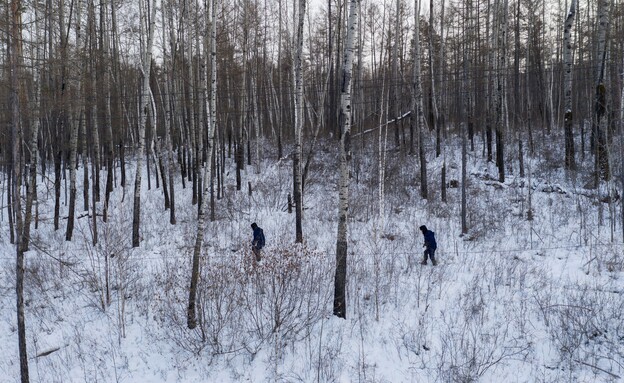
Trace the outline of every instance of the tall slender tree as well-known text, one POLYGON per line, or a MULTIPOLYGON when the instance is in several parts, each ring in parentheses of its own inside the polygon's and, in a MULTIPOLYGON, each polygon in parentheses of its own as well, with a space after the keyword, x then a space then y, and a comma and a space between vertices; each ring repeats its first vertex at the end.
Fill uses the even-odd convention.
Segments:
POLYGON ((594 181, 596 188, 600 179, 608 181, 611 176, 606 136, 607 124, 607 88, 606 84, 607 62, 607 32, 610 26, 609 10, 610 6, 610 0, 598 0, 598 34, 596 62, 596 68, 594 106, 593 138, 595 143, 594 148, 595 152, 594 157, 595 161, 594 176, 594 181))
MULTIPOLYGON (((82 102, 78 107, 77 116, 78 114, 78 124, 72 124, 70 128, 70 139, 69 144, 70 158, 69 162, 70 184, 68 215, 65 238, 67 242, 72 240, 75 221, 75 210, 77 194, 77 181, 76 177, 78 157, 78 137, 80 125, 84 116, 84 105, 82 102)), ((84 81, 83 77, 87 63, 86 44, 83 43, 83 37, 81 21, 83 1, 78 0, 76 6, 76 20, 75 29, 76 49, 82 53, 81 58, 81 62, 76 66, 78 83, 77 88, 81 93, 84 92, 84 81)))
POLYGON ((572 0, 568 14, 564 22, 563 50, 564 68, 564 125, 565 147, 565 168, 568 170, 576 170, 574 143, 573 127, 572 86, 572 68, 573 64, 572 55, 572 46, 571 31, 574 24, 574 20, 577 6, 577 0, 572 0))
POLYGON ((499 182, 505 182, 505 135, 507 131, 506 104, 506 86, 507 64, 507 28, 508 6, 508 0, 496 0, 494 18, 495 26, 494 30, 495 46, 495 53, 496 61, 494 67, 495 68, 494 103, 496 123, 495 122, 496 145, 496 163, 498 170, 498 178, 499 182))
POLYGON ((103 214, 103 222, 107 221, 110 197, 113 190, 114 166, 114 150, 111 103, 112 94, 111 89, 111 66, 109 29, 108 8, 108 0, 101 0, 100 5, 100 22, 99 45, 99 57, 100 75, 98 78, 100 86, 98 86, 103 97, 103 113, 104 159, 106 163, 106 178, 104 202, 102 216, 103 214))
POLYGON ((392 80, 390 81, 391 87, 391 92, 390 96, 391 98, 392 114, 391 119, 394 120, 394 137, 395 145, 398 149, 400 146, 400 128, 401 124, 399 116, 400 97, 399 64, 400 27, 401 26, 400 19, 400 8, 401 10, 400 0, 396 0, 395 11, 394 40, 392 48, 392 80))
POLYGON ((91 168, 91 173, 93 177, 91 199, 92 209, 91 220, 92 242, 94 246, 98 243, 98 238, 97 203, 100 199, 100 141, 99 124, 97 103, 98 93, 96 85, 97 79, 97 59, 97 35, 95 5, 95 0, 89 0, 88 15, 89 54, 90 60, 88 82, 89 84, 86 98, 89 108, 87 127, 91 129, 92 145, 91 168))
POLYGON ((24 135, 21 118, 20 93, 19 75, 22 64, 22 5, 20 0, 11 0, 10 7, 7 8, 9 24, 9 29, 7 49, 7 57, 9 65, 9 97, 12 150, 12 168, 13 184, 12 197, 13 212, 16 216, 16 282, 15 286, 16 292, 16 306, 20 371, 21 383, 29 383, 29 371, 27 350, 24 295, 24 254, 28 245, 28 240, 25 229, 30 223, 24 216, 21 203, 22 176, 24 169, 24 160, 23 145, 24 135))
POLYGON ((413 41, 414 47, 413 70, 411 97, 411 108, 410 121, 413 130, 417 131, 418 143, 418 147, 420 170, 420 194, 423 199, 428 199, 427 169, 424 136, 424 115, 423 96, 421 72, 421 58, 420 35, 420 0, 415 0, 414 5, 415 12, 414 21, 414 37, 413 41))
POLYGON ((175 34, 173 26, 173 16, 171 7, 171 1, 166 1, 163 5, 162 10, 163 24, 163 37, 169 36, 168 42, 163 43, 164 63, 163 61, 164 93, 162 96, 162 103, 164 110, 164 119, 165 142, 167 154, 163 157, 165 157, 167 175, 169 182, 169 206, 164 207, 170 211, 169 218, 170 224, 176 224, 175 193, 175 159, 173 151, 172 135, 171 131, 173 126, 171 88, 172 90, 173 76, 170 68, 174 57, 176 43, 175 42, 175 34), (168 43, 171 47, 170 57, 168 57, 168 52, 167 47, 168 43))
POLYGON ((140 231, 141 184, 143 161, 145 154, 145 135, 147 119, 151 103, 150 102, 151 93, 150 90, 150 76, 152 57, 152 50, 154 31, 156 6, 152 0, 142 0, 139 7, 141 16, 140 18, 142 34, 141 55, 141 73, 142 77, 141 94, 141 104, 139 114, 139 133, 137 139, 138 148, 137 153, 137 165, 135 179, 133 213, 132 240, 132 247, 138 247, 140 244, 140 231))
MULTIPOLYGON (((191 281, 189 291, 189 302, 187 308, 187 325, 189 329, 194 329, 197 325, 196 303, 197 297, 197 289, 199 281, 199 266, 205 228, 206 203, 211 189, 211 185, 209 181, 212 177, 213 168, 210 163, 215 144, 216 108, 217 74, 216 68, 217 64, 216 60, 217 56, 216 49, 216 0, 212 0, 210 8, 212 12, 207 12, 206 29, 205 34, 210 36, 211 43, 210 46, 211 51, 209 57, 207 54, 203 57, 206 61, 206 68, 210 67, 210 92, 208 92, 208 85, 206 82, 203 87, 204 99, 211 104, 206 106, 209 113, 209 120, 207 126, 206 136, 208 140, 207 153, 207 157, 208 162, 204 168, 204 173, 203 198, 201 199, 197 225, 197 230, 192 260, 192 266, 191 281), (210 57, 211 66, 207 62, 210 57), (210 20, 208 15, 211 15, 210 20)), ((206 1, 206 9, 208 9, 208 1, 206 1)))
POLYGON ((334 284, 334 301, 333 314, 341 318, 346 318, 346 293, 347 271, 348 229, 349 183, 349 171, 351 160, 351 116, 352 112, 351 97, 351 81, 353 65, 355 35, 358 29, 358 18, 360 0, 349 0, 349 14, 347 24, 347 33, 342 70, 340 106, 340 116, 339 120, 341 132, 340 158, 338 226, 336 248, 336 266, 334 284))
POLYGON ((299 0, 298 19, 295 44, 294 71, 294 130, 295 140, 293 158, 293 178, 295 210, 295 240, 298 244, 303 242, 302 220, 303 211, 302 168, 301 162, 302 152, 302 135, 304 114, 303 101, 303 75, 302 66, 303 44, 303 32, 305 16, 306 0, 299 0))

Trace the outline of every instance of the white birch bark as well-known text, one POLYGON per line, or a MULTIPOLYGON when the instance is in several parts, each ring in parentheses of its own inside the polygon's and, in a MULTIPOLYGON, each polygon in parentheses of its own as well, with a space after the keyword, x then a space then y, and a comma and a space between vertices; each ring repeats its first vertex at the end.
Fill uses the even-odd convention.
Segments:
POLYGON ((392 51, 392 79, 391 83, 392 91, 392 119, 394 119, 394 135, 395 145, 398 149, 400 146, 400 130, 401 122, 398 118, 400 113, 399 110, 399 97, 400 90, 398 62, 399 60, 399 46, 401 42, 399 37, 400 31, 400 0, 396 0, 395 6, 396 10, 394 32, 394 39, 392 51))
MULTIPOLYGON (((89 76, 90 88, 87 98, 89 102, 90 113, 88 126, 92 128, 93 154, 91 166, 93 179, 92 185, 93 189, 91 196, 92 210, 91 220, 92 224, 92 242, 95 246, 98 242, 97 217, 97 203, 100 199, 100 146, 98 126, 97 111, 96 69, 95 64, 91 64, 89 71, 89 76)), ((89 4, 89 23, 88 21, 90 39, 95 39, 96 32, 95 15, 95 5, 93 0, 89 4)))
MULTIPOLYGON (((620 141, 620 157, 621 165, 620 169, 624 169, 624 84, 622 87, 620 99, 620 127, 619 131, 620 141)), ((621 215, 622 240, 624 241, 624 203, 620 203, 621 215)), ((624 171, 620 171, 621 178, 621 186, 624 190, 624 171)), ((624 79, 624 72, 620 74, 624 79)))
POLYGON ((414 54, 411 105, 410 124, 417 130, 420 170, 420 194, 423 199, 428 199, 427 170, 426 158, 424 144, 424 136, 423 132, 424 126, 424 118, 423 95, 421 73, 421 58, 420 35, 420 0, 415 0, 414 7, 415 11, 414 28, 414 54))
MULTIPOLYGON (((174 187, 175 167, 175 160, 170 129, 172 125, 171 96, 171 88, 168 83, 172 82, 170 74, 169 62, 167 58, 167 43, 163 43, 163 47, 165 59, 163 65, 164 79, 164 94, 162 102, 164 106, 164 118, 165 140, 167 154, 165 157, 166 167, 168 174, 170 203, 169 207, 170 211, 169 218, 170 224, 176 224, 175 205, 175 191, 174 187)), ((175 46, 175 37, 173 25, 173 18, 171 10, 171 5, 169 1, 163 5, 163 36, 167 36, 167 25, 169 25, 169 44, 171 44, 173 50, 175 46)))
MULTIPOLYGON (((207 78, 206 70, 207 66, 207 48, 202 60, 202 45, 199 40, 200 33, 197 26, 196 34, 197 66, 198 73, 195 80, 199 82, 201 90, 200 91, 201 95, 194 90, 190 91, 196 101, 192 105, 198 104, 192 108, 197 111, 197 115, 195 127, 196 147, 196 175, 197 183, 198 203, 202 203, 203 176, 202 171, 204 150, 203 145, 203 132, 208 123, 205 118, 204 112, 208 113, 207 78)), ((198 25, 197 20, 193 24, 198 25)), ((198 215, 200 208, 198 204, 198 215)), ((191 54, 189 57, 193 57, 191 54)))
POLYGON ((349 0, 349 13, 347 25, 347 35, 345 45, 341 84, 340 107, 340 126, 341 130, 339 196, 338 224, 336 250, 336 267, 334 285, 334 301, 333 314, 341 318, 346 318, 346 299, 348 232, 349 182, 349 171, 351 160, 351 98, 351 82, 353 62, 355 34, 358 28, 358 16, 360 0, 349 0))
MULTIPOLYGON (((215 142, 214 137, 216 122, 216 97, 217 83, 216 68, 217 64, 216 59, 216 15, 215 9, 216 1, 212 0, 211 21, 206 20, 206 34, 210 33, 211 45, 210 59, 211 63, 210 88, 210 97, 208 97, 208 84, 204 83, 203 90, 206 102, 210 99, 210 105, 206 105, 210 117, 207 125, 206 134, 208 139, 207 158, 207 162, 203 168, 205 182, 203 186, 202 196, 199 209, 196 238, 193 252, 191 282, 189 292, 189 301, 187 309, 187 325, 190 330, 197 326, 196 304, 197 288, 199 281, 199 273, 200 259, 204 236, 206 217, 206 202, 210 193, 210 180, 212 176, 213 167, 211 166, 212 154, 215 142), (210 32, 207 31, 210 24, 210 32)), ((208 54, 203 58, 208 62, 208 54)))
POLYGON ((101 65, 103 69, 101 74, 102 78, 102 89, 101 90, 104 94, 104 114, 105 154, 107 176, 105 188, 105 196, 103 210, 103 221, 107 223, 107 219, 110 197, 113 190, 114 166, 114 157, 111 106, 111 100, 112 96, 111 87, 111 69, 112 61, 110 55, 110 44, 107 12, 108 4, 108 0, 102 0, 100 6, 100 35, 101 65))
MULTIPOLYGON (((381 111, 379 114, 378 124, 380 127, 378 133, 378 210, 378 232, 383 233, 385 225, 384 219, 385 217, 385 177, 386 155, 388 128, 388 122, 382 123, 384 117, 388 118, 383 112, 388 110, 389 97, 385 97, 386 91, 386 82, 384 76, 381 86, 381 94, 382 106, 381 111)), ((395 109, 393 113, 394 115, 394 123, 395 129, 398 129, 398 117, 395 113, 398 111, 395 109)), ((393 92, 397 89, 393 86, 393 92)), ((396 103, 396 98, 392 101, 396 103)))
MULTIPOLYGON (((469 122, 468 109, 469 100, 468 97, 462 97, 460 105, 460 123, 461 145, 461 200, 460 204, 461 214, 461 231, 462 235, 468 234, 467 205, 467 190, 468 186, 467 181, 467 143, 468 137, 467 126, 469 122)), ((461 68, 461 85, 460 90, 463 94, 467 94, 468 82, 467 78, 468 74, 468 56, 465 44, 462 50, 462 58, 463 62, 461 68)), ((464 12, 468 13, 468 9, 464 12)), ((446 185, 442 185, 443 189, 446 185)))
MULTIPOLYGON (((101 159, 99 126, 97 103, 98 95, 96 70, 97 66, 93 62, 90 71, 91 92, 90 96, 91 100, 90 105, 91 111, 90 115, 93 145, 93 168, 93 193, 92 200, 96 202, 100 202, 100 169, 101 159)), ((96 40, 97 30, 96 32, 95 1, 91 0, 90 5, 90 12, 89 17, 91 18, 89 31, 90 39, 96 40)), ((96 208, 94 203, 92 218, 95 226, 96 208)), ((97 232, 94 228, 94 243, 97 242, 97 232)), ((89 52, 90 54, 94 54, 96 52, 89 52)))
POLYGON ((504 147, 506 130, 505 95, 506 88, 505 81, 507 66, 506 48, 507 44, 507 26, 508 4, 508 0, 497 0, 495 11, 495 19, 496 25, 495 29, 496 47, 495 79, 494 98, 496 118, 495 130, 496 136, 496 162, 498 170, 498 179, 500 183, 505 181, 504 147))
POLYGON ((82 157, 83 173, 83 211, 89 211, 89 195, 90 181, 88 167, 89 162, 87 152, 87 136, 86 123, 81 123, 79 126, 79 135, 80 145, 83 149, 82 157))
POLYGON ((303 31, 305 15, 306 0, 300 0, 299 4, 298 25, 297 23, 295 46, 294 69, 294 129, 295 137, 293 161, 294 183, 295 221, 296 243, 303 243, 302 224, 302 170, 301 166, 302 150, 303 110, 303 82, 302 65, 303 43, 303 31))
POLYGON ((594 131, 595 149, 595 186, 598 186, 599 177, 607 181, 610 179, 610 169, 606 136, 607 128, 607 91, 605 78, 606 74, 607 52, 607 32, 610 26, 609 11, 610 4, 609 0, 598 0, 598 35, 597 60, 596 66, 597 70, 596 76, 595 113, 594 131))
MULTIPOLYGON (((32 213, 33 205, 37 199, 37 189, 36 178, 37 168, 39 161, 38 138, 40 126, 41 88, 41 82, 43 77, 41 73, 41 64, 43 61, 43 53, 41 47, 37 44, 36 51, 36 59, 32 69, 34 76, 32 96, 33 94, 32 102, 30 102, 29 118, 31 129, 31 134, 29 146, 29 150, 31 154, 31 162, 29 166, 28 194, 27 194, 25 214, 24 237, 25 242, 24 251, 28 251, 30 242, 30 234, 32 219, 32 213)), ((35 33, 38 38, 43 29, 40 23, 41 19, 37 16, 35 19, 35 33)), ((34 5, 36 15, 38 12, 38 5, 34 5)))
MULTIPOLYGON (((69 170, 70 176, 70 190, 69 197, 68 218, 65 237, 66 241, 71 241, 73 235, 73 231, 75 220, 75 211, 77 188, 76 172, 77 164, 77 153, 79 126, 84 115, 84 104, 80 103, 78 114, 79 123, 71 123, 70 132, 70 140, 69 144, 70 150, 69 170)), ((75 30, 76 34, 76 47, 82 50, 83 58, 82 62, 77 65, 77 73, 76 77, 78 81, 77 87, 82 95, 84 83, 83 79, 86 63, 85 57, 86 45, 83 48, 83 37, 81 25, 82 9, 82 0, 77 0, 76 9, 76 26, 75 30)))
POLYGON ((150 0, 143 0, 140 4, 142 36, 146 39, 143 42, 141 51, 142 65, 141 69, 143 80, 141 90, 142 93, 139 117, 139 130, 137 156, 137 163, 135 179, 133 217, 132 247, 138 247, 140 243, 140 236, 139 232, 140 222, 141 192, 141 180, 143 160, 145 153, 145 136, 147 117, 150 105, 150 93, 149 84, 152 56, 152 50, 155 20, 156 5, 150 0))
POLYGON ((564 125, 565 147, 565 169, 572 170, 576 169, 573 131, 572 122, 573 115, 572 106, 572 47, 571 32, 574 22, 577 4, 577 0, 572 0, 568 14, 564 23, 563 53, 564 65, 564 125))
POLYGON ((16 216, 17 233, 16 244, 16 280, 15 284, 16 298, 16 312, 18 339, 18 345, 21 383, 29 383, 28 351, 27 353, 24 294, 24 280, 25 270, 24 263, 25 241, 23 229, 25 223, 21 205, 21 197, 22 177, 24 166, 22 143, 23 143, 23 130, 20 119, 21 115, 19 73, 21 66, 22 49, 21 45, 22 37, 22 5, 20 0, 11 0, 10 7, 7 11, 10 31, 8 35, 7 55, 9 78, 9 97, 12 155, 13 188, 12 195, 13 212, 16 216))

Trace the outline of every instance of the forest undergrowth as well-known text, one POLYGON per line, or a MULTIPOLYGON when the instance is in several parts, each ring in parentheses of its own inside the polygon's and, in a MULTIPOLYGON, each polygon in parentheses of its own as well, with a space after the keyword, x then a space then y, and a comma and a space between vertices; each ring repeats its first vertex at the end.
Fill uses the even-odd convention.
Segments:
MULTIPOLYGON (((468 160, 468 234, 460 234, 460 164, 451 155, 429 159, 430 199, 422 200, 418 195, 417 158, 389 152, 384 191, 380 192, 377 159, 360 157, 352 170, 348 263, 347 320, 332 316, 337 200, 335 158, 327 153, 312 161, 304 195, 304 244, 294 244, 294 215, 285 210, 292 179, 290 162, 265 159, 256 170, 249 166, 245 173, 253 192, 236 191, 227 178, 223 198, 217 201, 214 221, 207 224, 198 295, 198 326, 190 331, 186 325, 191 256, 196 228, 197 206, 190 204, 190 190, 176 184, 178 224, 169 225, 160 188, 144 188, 140 248, 131 248, 132 200, 117 187, 113 193, 108 222, 98 224, 98 243, 94 245, 91 221, 86 214, 77 220, 75 240, 66 243, 63 230, 53 231, 51 187, 39 188, 38 227, 33 230, 32 248, 26 255, 26 321, 33 382, 193 382, 202 381, 339 382, 617 382, 624 378, 624 265, 620 218, 621 200, 603 202, 607 188, 585 189, 580 178, 573 180, 535 158, 528 159, 525 178, 512 173, 503 184, 492 177, 497 169, 473 153, 468 160), (418 227, 424 223, 437 234, 439 266, 420 265, 423 241, 418 227), (252 221, 263 228, 268 241, 260 264, 253 263, 250 247, 252 221), (442 159, 448 169, 447 202, 440 201, 442 159)), ((7 382, 19 382, 14 287, 14 248, 9 244, 7 218, 3 210, 0 280, 0 341, 4 346, 0 358, 0 371, 7 382)))

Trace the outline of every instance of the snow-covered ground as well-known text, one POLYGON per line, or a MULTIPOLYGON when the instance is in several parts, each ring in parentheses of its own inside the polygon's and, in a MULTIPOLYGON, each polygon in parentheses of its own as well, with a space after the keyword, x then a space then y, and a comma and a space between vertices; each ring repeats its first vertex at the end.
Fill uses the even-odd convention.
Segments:
MULTIPOLYGON (((65 219, 56 233, 53 229, 53 189, 49 178, 39 178, 38 228, 33 229, 32 248, 26 255, 26 316, 31 382, 616 382, 624 380, 624 295, 621 199, 611 206, 601 201, 607 189, 584 190, 581 180, 568 180, 545 159, 530 159, 524 179, 509 173, 505 183, 496 182, 496 168, 471 153, 469 162, 468 213, 469 234, 461 236, 460 188, 448 187, 448 203, 440 202, 441 158, 429 157, 430 200, 419 198, 418 158, 389 153, 383 203, 384 215, 378 214, 380 202, 374 149, 366 148, 353 161, 349 237, 347 320, 332 316, 337 200, 335 154, 326 148, 319 149, 306 182, 304 221, 305 245, 294 245, 294 216, 285 210, 291 184, 291 162, 266 159, 245 171, 244 184, 251 183, 253 192, 235 191, 231 162, 224 197, 217 201, 216 221, 207 223, 199 296, 199 327, 189 331, 186 322, 192 248, 194 242, 197 206, 191 204, 190 188, 176 184, 177 225, 169 225, 169 212, 164 210, 162 190, 144 178, 141 217, 141 247, 131 248, 132 185, 114 190, 108 223, 97 220, 98 244, 93 246, 91 220, 80 210, 73 242, 65 242, 65 219), (420 266, 423 240, 418 227, 424 223, 437 234, 439 266, 420 266), (250 258, 251 221, 262 226, 268 241, 261 264, 254 268, 250 258), (525 219, 530 206, 535 219, 525 219), (110 298, 106 295, 107 274, 110 298)), ((0 219, 0 382, 19 382, 14 282, 15 248, 10 244, 6 207, 0 219)), ((448 182, 460 179, 459 151, 446 153, 448 182)), ((67 207, 63 196, 62 215, 66 217, 67 207)))

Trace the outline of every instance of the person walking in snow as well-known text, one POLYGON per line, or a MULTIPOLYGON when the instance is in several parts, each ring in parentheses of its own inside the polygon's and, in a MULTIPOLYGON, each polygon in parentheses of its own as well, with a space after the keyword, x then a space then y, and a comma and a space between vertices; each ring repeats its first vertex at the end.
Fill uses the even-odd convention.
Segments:
POLYGON ((263 231, 255 222, 251 224, 252 230, 253 228, 252 250, 256 260, 258 263, 261 259, 261 250, 265 244, 265 239, 263 231))
POLYGON ((428 257, 431 259, 433 266, 437 265, 437 262, 435 258, 435 252, 437 245, 435 238, 435 233, 427 228, 424 224, 419 228, 423 234, 424 238, 424 247, 426 248, 424 252, 424 258, 421 264, 426 265, 428 257))

